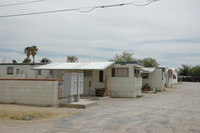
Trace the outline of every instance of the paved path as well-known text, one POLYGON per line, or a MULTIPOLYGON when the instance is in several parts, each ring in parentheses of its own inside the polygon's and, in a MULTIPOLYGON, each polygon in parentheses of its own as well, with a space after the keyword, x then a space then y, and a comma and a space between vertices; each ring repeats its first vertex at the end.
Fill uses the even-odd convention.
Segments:
POLYGON ((102 100, 98 101, 98 106, 92 107, 85 110, 79 109, 77 114, 68 117, 52 121, 26 124, 20 124, 0 123, 0 133, 27 133, 25 132, 33 133, 77 133, 133 133, 200 133, 200 83, 181 83, 166 91, 154 94, 143 94, 146 96, 139 98, 109 98, 102 100))

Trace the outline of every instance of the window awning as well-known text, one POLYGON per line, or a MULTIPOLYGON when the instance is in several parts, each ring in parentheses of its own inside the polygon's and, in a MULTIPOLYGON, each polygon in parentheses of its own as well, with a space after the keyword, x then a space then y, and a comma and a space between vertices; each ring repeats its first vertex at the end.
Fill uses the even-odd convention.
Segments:
POLYGON ((150 73, 154 72, 156 68, 149 68, 143 67, 145 68, 141 68, 142 72, 145 73, 150 73))

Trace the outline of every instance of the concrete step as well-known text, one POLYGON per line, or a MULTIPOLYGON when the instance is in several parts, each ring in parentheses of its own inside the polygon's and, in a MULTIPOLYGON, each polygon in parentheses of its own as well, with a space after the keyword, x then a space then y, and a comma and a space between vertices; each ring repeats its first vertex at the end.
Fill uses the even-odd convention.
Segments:
POLYGON ((82 98, 79 102, 69 103, 60 104, 60 107, 77 108, 80 108, 85 109, 89 107, 97 105, 97 101, 92 100, 94 101, 83 99, 82 98))

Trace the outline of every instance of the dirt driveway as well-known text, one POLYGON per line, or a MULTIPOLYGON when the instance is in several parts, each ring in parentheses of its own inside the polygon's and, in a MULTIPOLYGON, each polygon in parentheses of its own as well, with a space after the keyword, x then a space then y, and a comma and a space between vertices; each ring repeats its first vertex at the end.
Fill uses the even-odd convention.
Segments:
POLYGON ((181 83, 172 87, 174 88, 167 89, 167 91, 154 94, 144 94, 144 97, 138 98, 109 98, 102 100, 98 101, 98 105, 87 109, 72 109, 77 113, 68 117, 57 119, 51 120, 47 120, 31 122, 20 122, 0 121, 0 132, 4 133, 67 133, 73 132, 74 133, 127 133, 168 133, 200 133, 200 83, 181 83))

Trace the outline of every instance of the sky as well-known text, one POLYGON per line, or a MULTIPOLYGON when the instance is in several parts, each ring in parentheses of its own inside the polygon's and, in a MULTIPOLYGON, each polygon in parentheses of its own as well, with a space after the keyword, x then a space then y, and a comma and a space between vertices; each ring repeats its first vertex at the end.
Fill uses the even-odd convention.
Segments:
MULTIPOLYGON (((97 61, 106 61, 112 58, 117 54, 120 54, 125 51, 134 54, 134 58, 140 59, 148 57, 155 58, 161 66, 179 68, 181 64, 196 65, 200 64, 200 0, 160 0, 145 6, 141 6, 127 5, 115 7, 95 9, 89 12, 70 11, 36 15, 12 17, 0 17, 0 61, 3 59, 16 60, 17 62, 21 62, 27 57, 23 52, 25 47, 36 45, 39 49, 35 59, 37 63, 43 58, 47 58, 54 62, 66 62, 67 56, 77 56, 80 62, 97 61)), ((81 8, 80 11, 88 11, 92 8, 84 8, 87 7, 92 7, 117 4, 128 3, 143 4, 148 3, 143 0, 69 0, 43 0, 43 1, 12 6, 1 6, 3 5, 33 1, 34 0, 0 0, 0 16, 37 12, 56 10, 81 8)))

